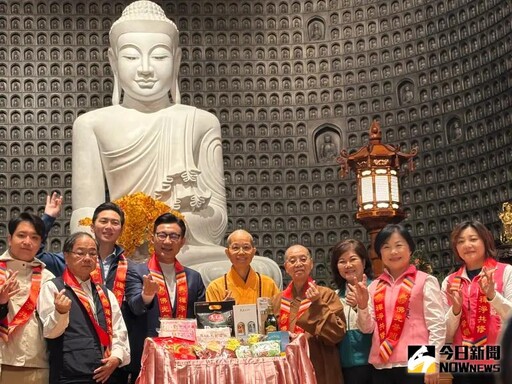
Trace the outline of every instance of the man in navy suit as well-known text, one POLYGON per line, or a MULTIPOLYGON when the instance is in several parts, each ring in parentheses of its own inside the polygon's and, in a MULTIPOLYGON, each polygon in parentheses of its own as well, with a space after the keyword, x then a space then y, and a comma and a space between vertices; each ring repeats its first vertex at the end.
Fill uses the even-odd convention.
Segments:
MULTIPOLYGON (((105 202, 96 207, 92 219, 91 231, 99 245, 97 268, 92 273, 93 280, 97 283, 106 285, 108 289, 114 292, 120 306, 122 306, 124 295, 127 274, 133 273, 133 265, 124 254, 124 249, 117 242, 121 235, 125 221, 125 214, 119 206, 111 202, 105 202)), ((55 253, 44 251, 47 237, 56 219, 60 215, 63 198, 54 192, 51 196, 47 196, 46 205, 42 219, 45 225, 45 232, 40 250, 37 256, 56 277, 61 277, 66 266, 63 252, 55 253)))
POLYGON ((126 299, 131 312, 136 317, 132 320, 137 324, 130 328, 138 331, 130 333, 132 353, 132 362, 130 366, 132 382, 134 382, 140 370, 140 364, 145 337, 158 337, 157 330, 160 326, 160 318, 194 318, 194 302, 205 300, 205 288, 201 276, 198 272, 186 267, 183 267, 176 257, 185 242, 186 226, 183 218, 178 214, 166 213, 155 219, 153 239, 154 251, 147 264, 137 265, 137 276, 127 275, 126 299))

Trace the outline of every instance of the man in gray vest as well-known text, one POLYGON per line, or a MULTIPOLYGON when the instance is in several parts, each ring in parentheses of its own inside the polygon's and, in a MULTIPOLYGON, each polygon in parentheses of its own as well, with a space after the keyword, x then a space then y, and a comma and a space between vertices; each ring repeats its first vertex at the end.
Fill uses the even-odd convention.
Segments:
POLYGON ((77 232, 67 238, 63 247, 66 268, 61 277, 56 278, 43 285, 38 301, 38 311, 43 327, 43 334, 48 340, 48 348, 50 352, 50 383, 58 383, 97 382, 115 384, 126 384, 126 376, 117 368, 130 363, 130 350, 127 331, 116 296, 103 285, 91 279, 91 272, 95 271, 98 254, 98 243, 89 233, 77 232))

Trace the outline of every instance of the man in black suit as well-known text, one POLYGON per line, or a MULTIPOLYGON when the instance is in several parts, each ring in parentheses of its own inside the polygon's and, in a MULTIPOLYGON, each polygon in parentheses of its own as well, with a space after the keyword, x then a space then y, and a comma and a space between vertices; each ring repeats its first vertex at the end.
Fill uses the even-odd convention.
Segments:
POLYGON ((132 382, 134 382, 140 370, 140 364, 145 337, 158 337, 157 330, 160 326, 160 318, 194 318, 194 302, 205 300, 205 288, 200 274, 196 271, 182 266, 176 257, 185 242, 186 226, 182 217, 178 214, 166 213, 155 219, 153 239, 154 251, 147 264, 137 265, 137 276, 127 275, 126 299, 131 312, 135 317, 134 322, 137 324, 129 328, 138 330, 130 334, 132 353, 132 362, 130 366, 132 377, 132 382))

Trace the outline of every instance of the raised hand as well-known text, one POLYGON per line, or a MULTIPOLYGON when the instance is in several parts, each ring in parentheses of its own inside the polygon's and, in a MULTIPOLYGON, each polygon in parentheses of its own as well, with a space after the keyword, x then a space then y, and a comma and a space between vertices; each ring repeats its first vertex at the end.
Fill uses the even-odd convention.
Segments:
POLYGON ((69 312, 71 308, 71 300, 67 297, 65 293, 65 289, 63 289, 59 292, 55 292, 54 297, 54 301, 55 309, 61 314, 65 314, 69 312))
POLYGON ((347 282, 346 287, 346 291, 345 300, 347 304, 348 305, 353 308, 357 306, 357 303, 355 290, 355 286, 347 282))
POLYGON ((461 311, 462 305, 462 298, 461 285, 459 284, 453 284, 449 282, 447 282, 447 294, 452 304, 452 308, 453 312, 454 315, 458 315, 461 311))
POLYGON ((55 218, 59 216, 60 216, 63 198, 57 192, 53 192, 51 196, 47 195, 45 208, 44 213, 50 216, 55 218))
POLYGON ((308 283, 308 287, 306 290, 305 294, 306 298, 313 302, 319 299, 320 297, 320 293, 315 283, 316 282, 310 282, 308 283))
POLYGON ((480 275, 479 284, 481 290, 486 296, 490 300, 494 299, 496 294, 495 287, 494 275, 496 270, 496 268, 489 269, 484 266, 481 271, 479 275, 480 275))
POLYGON ((159 289, 159 286, 157 282, 153 280, 153 279, 151 275, 144 275, 143 278, 143 287, 142 294, 147 297, 152 299, 159 289))
POLYGON ((0 287, 0 304, 6 304, 10 298, 17 294, 20 290, 19 283, 17 279, 18 271, 13 272, 9 270, 7 275, 9 276, 5 282, 0 287))
POLYGON ((354 286, 355 297, 356 299, 357 305, 359 309, 366 309, 368 305, 369 298, 369 294, 367 284, 367 276, 364 274, 361 282, 357 282, 354 286))

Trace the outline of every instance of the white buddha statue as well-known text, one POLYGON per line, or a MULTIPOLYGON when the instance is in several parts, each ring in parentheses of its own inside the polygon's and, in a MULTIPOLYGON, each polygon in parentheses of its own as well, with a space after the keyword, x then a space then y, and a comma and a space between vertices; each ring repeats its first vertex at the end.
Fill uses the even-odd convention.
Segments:
MULTIPOLYGON (((220 243, 223 239, 227 224, 227 218, 220 124, 216 116, 206 111, 180 104, 178 74, 181 58, 181 50, 178 46, 178 31, 176 25, 166 17, 162 9, 152 1, 136 1, 124 9, 122 16, 111 26, 109 59, 114 75, 113 105, 85 113, 75 120, 73 127, 72 182, 72 203, 71 232, 78 230, 80 219, 92 216, 95 207, 105 200, 105 187, 108 187, 111 200, 142 191, 184 214, 187 225, 186 243, 179 256, 180 262, 201 272, 206 283, 229 270, 230 264, 220 243)), ((258 257, 253 261, 255 269, 274 278, 279 283, 283 282, 281 272, 277 264, 268 258, 258 257)))

